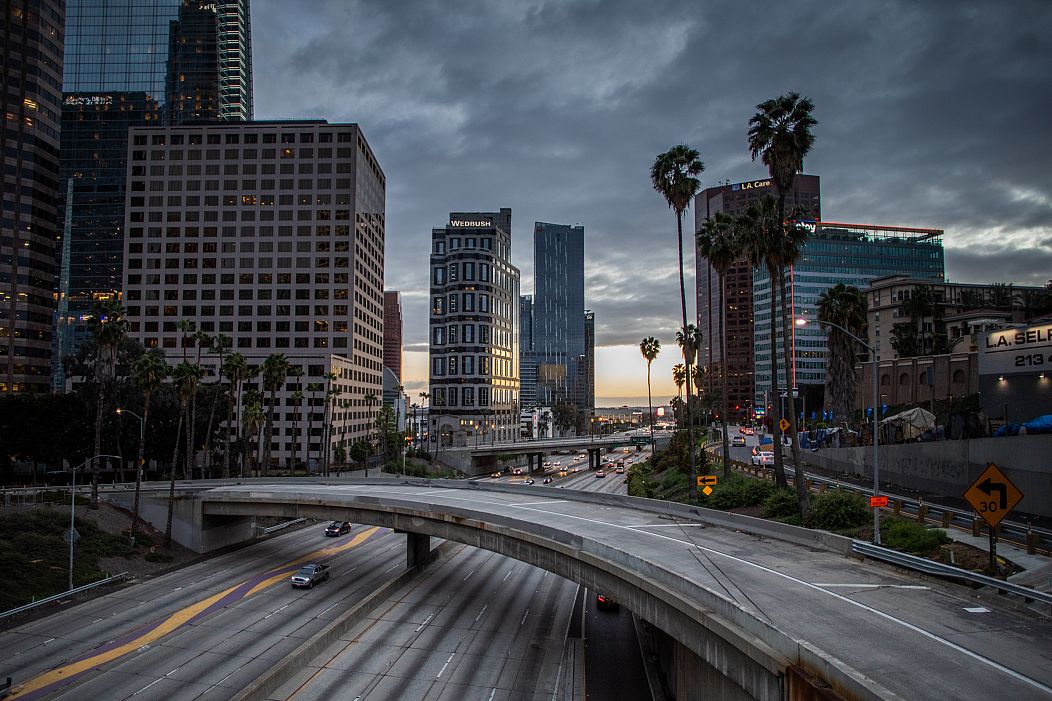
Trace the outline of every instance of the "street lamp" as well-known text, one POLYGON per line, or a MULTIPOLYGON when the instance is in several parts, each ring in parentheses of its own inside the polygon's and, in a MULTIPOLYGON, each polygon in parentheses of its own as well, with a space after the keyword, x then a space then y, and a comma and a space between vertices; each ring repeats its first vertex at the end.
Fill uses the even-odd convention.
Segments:
POLYGON ((88 459, 73 469, 72 473, 70 526, 68 534, 69 544, 69 590, 73 590, 73 578, 75 531, 74 522, 75 516, 76 472, 80 469, 97 459, 104 457, 122 459, 118 456, 105 454, 100 454, 88 459))
MULTIPOLYGON (((879 414, 877 405, 878 399, 878 366, 876 349, 841 325, 828 321, 818 320, 818 324, 830 326, 839 330, 861 345, 870 353, 872 365, 872 389, 873 441, 872 445, 873 467, 873 496, 879 496, 879 414)), ((880 530, 879 507, 873 507, 874 525, 873 541, 875 545, 881 545, 880 530)), ((799 318, 795 320, 797 326, 807 325, 808 320, 804 318, 799 318)))
MULTIPOLYGON (((140 455, 141 457, 144 444, 144 439, 145 421, 142 416, 126 408, 119 407, 114 411, 118 415, 128 414, 136 418, 140 421, 140 439, 139 443, 140 447, 140 455)), ((137 467, 137 474, 141 475, 142 470, 141 459, 137 467)))

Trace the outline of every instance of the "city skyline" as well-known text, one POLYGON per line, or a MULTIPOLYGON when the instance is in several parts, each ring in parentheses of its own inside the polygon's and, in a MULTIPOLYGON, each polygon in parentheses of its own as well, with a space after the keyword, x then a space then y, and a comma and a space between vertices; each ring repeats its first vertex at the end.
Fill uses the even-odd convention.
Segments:
MULTIPOLYGON (((641 337, 655 334, 666 344, 653 369, 657 396, 675 394, 668 371, 674 361, 676 270, 674 218, 646 179, 654 155, 681 141, 699 149, 708 169, 701 176, 703 186, 765 177, 765 169, 748 158, 744 131, 757 103, 792 89, 809 96, 816 104, 816 145, 804 168, 822 176, 825 217, 838 221, 935 227, 945 230, 947 272, 950 280, 1042 284, 1052 268, 1052 185, 1032 154, 1046 148, 1049 136, 1040 123, 1050 99, 1041 84, 1051 61, 1047 38, 1052 12, 1037 3, 978 8, 966 13, 942 6, 827 7, 813 2, 778 8, 742 7, 705 13, 688 3, 610 3, 434 9, 390 3, 317 3, 309 16, 272 0, 253 2, 257 111, 261 117, 323 117, 362 123, 389 175, 389 287, 404 291, 406 386, 413 396, 426 383, 426 241, 433 223, 451 209, 506 201, 521 221, 561 221, 583 224, 588 232, 587 291, 597 318, 597 395, 644 396, 646 366, 635 347, 641 337), (836 42, 801 41, 817 34, 838 38, 836 42), (346 26, 355 26, 356 42, 346 42, 346 26)), ((523 236, 513 247, 512 262, 532 278, 529 244, 523 236)))

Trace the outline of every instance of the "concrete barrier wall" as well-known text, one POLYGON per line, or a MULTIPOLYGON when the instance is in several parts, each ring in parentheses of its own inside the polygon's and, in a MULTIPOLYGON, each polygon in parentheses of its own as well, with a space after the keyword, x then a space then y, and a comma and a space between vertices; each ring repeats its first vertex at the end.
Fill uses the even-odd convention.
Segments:
MULTIPOLYGON (((995 463, 1025 496, 1016 510, 1052 518, 1052 434, 891 445, 879 446, 880 478, 882 485, 897 485, 948 496, 961 496, 990 462, 995 463)), ((841 473, 859 475, 872 479, 872 447, 825 449, 804 455, 804 463, 841 473)))

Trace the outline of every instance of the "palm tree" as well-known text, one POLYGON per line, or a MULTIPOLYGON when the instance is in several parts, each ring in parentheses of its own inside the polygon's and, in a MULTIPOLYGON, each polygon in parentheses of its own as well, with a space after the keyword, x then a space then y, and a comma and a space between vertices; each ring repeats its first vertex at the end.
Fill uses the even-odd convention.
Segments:
POLYGON ((703 342, 701 331, 693 324, 688 324, 685 328, 677 331, 676 338, 685 362, 686 396, 688 406, 692 396, 700 390, 700 378, 699 369, 696 364, 698 354, 703 342))
POLYGON ((857 342, 836 326, 840 326, 860 338, 866 332, 868 307, 865 295, 856 287, 840 283, 821 293, 818 300, 818 321, 837 325, 828 327, 828 339, 829 357, 826 369, 826 393, 833 416, 842 420, 849 416, 854 409, 857 378, 855 370, 855 361, 858 349, 857 342))
MULTIPOLYGON (((337 376, 335 372, 325 374, 326 380, 325 403, 323 414, 323 423, 324 475, 329 476, 332 454, 332 429, 338 404, 338 398, 342 393, 342 389, 336 384, 337 376)), ((375 395, 366 395, 371 396, 375 399, 375 395)))
POLYGON ((170 479, 169 499, 166 530, 166 547, 171 549, 171 534, 174 502, 175 476, 178 465, 179 449, 179 435, 186 423, 186 461, 184 467, 184 480, 191 469, 192 455, 191 432, 188 424, 191 400, 195 396, 202 374, 200 366, 183 361, 173 369, 171 375, 180 398, 180 417, 176 435, 176 441, 170 479))
MULTIPOLYGON (((749 122, 748 143, 753 160, 759 157, 767 167, 778 193, 778 219, 782 227, 782 238, 775 247, 778 257, 777 276, 772 277, 772 296, 777 283, 782 300, 783 353, 785 357, 787 380, 791 360, 792 348, 791 325, 785 291, 784 267, 791 264, 799 254, 799 246, 794 244, 794 230, 802 241, 802 234, 796 224, 786 218, 786 197, 796 175, 802 172, 804 160, 814 144, 812 129, 817 123, 812 114, 814 106, 810 100, 795 93, 790 93, 764 102, 757 106, 757 112, 749 122)), ((810 515, 810 500, 799 452, 796 422, 796 411, 793 407, 788 413, 791 450, 796 471, 795 485, 802 516, 806 523, 810 515)), ((772 329, 776 319, 772 314, 772 329)))
POLYGON ((230 346, 231 338, 219 333, 215 338, 208 338, 208 345, 218 357, 218 364, 216 370, 216 379, 213 389, 213 393, 205 437, 203 450, 210 475, 214 472, 211 458, 211 444, 212 432, 217 406, 222 389, 223 375, 223 361, 226 351, 230 346))
MULTIPOLYGON (((429 392, 421 391, 418 396, 421 398, 421 407, 423 408, 430 396, 429 392)), ((420 433, 420 439, 423 443, 423 430, 421 426, 420 433)), ((424 449, 429 451, 429 446, 425 444, 424 449)), ((430 417, 430 410, 428 414, 430 417)), ((518 420, 518 417, 515 418, 518 420)))
POLYGON ((725 305, 726 273, 739 256, 738 245, 735 234, 735 218, 722 212, 717 212, 714 216, 705 220, 697 235, 698 253, 706 258, 719 277, 719 328, 720 350, 720 372, 722 395, 721 425, 723 448, 723 472, 725 479, 730 477, 729 442, 727 416, 729 412, 728 399, 728 379, 726 349, 725 322, 726 310, 725 305))
POLYGON ((96 344, 96 358, 95 373, 97 384, 97 397, 95 423, 94 446, 92 465, 92 490, 90 504, 92 508, 98 509, 98 480, 97 457, 101 452, 101 439, 105 400, 107 392, 115 377, 117 363, 118 351, 127 334, 127 322, 123 306, 116 299, 97 303, 88 322, 96 344))
MULTIPOLYGON (((401 401, 404 397, 405 387, 400 383, 395 386, 395 431, 397 432, 401 421, 400 410, 401 401)), ((400 441, 398 447, 399 456, 404 446, 404 441, 400 441)))
MULTIPOLYGON (((307 443, 306 459, 308 474, 310 470, 311 446, 313 431, 314 414, 313 407, 316 393, 322 391, 324 387, 322 383, 308 383, 306 389, 309 394, 308 399, 308 420, 307 443)), ((324 426, 322 431, 324 435, 324 426)))
MULTIPOLYGON (((378 401, 377 395, 373 393, 367 393, 363 398, 366 405, 370 407, 370 425, 374 425, 377 417, 372 416, 372 408, 378 401)), ((368 477, 368 459, 367 457, 365 472, 365 476, 368 477)))
POLYGON ((285 383, 291 367, 285 355, 281 353, 274 353, 267 357, 262 366, 262 385, 264 390, 269 392, 270 396, 264 431, 264 438, 262 466, 263 475, 266 476, 271 460, 271 451, 273 436, 273 420, 276 401, 276 393, 285 383))
POLYGON ((133 506, 133 512, 132 533, 138 530, 140 507, 140 495, 144 461, 145 436, 150 414, 150 406, 153 393, 161 386, 169 372, 169 368, 161 353, 155 350, 151 350, 141 355, 134 365, 132 371, 136 384, 143 393, 144 401, 143 420, 143 439, 140 443, 136 468, 136 485, 133 506))
MULTIPOLYGON (((235 409, 235 398, 239 401, 241 397, 241 391, 244 381, 254 376, 255 372, 248 364, 245 358, 242 354, 235 352, 226 359, 221 368, 221 374, 226 377, 230 384, 227 397, 228 409, 228 422, 234 422, 234 432, 239 445, 241 440, 240 425, 237 421, 237 413, 235 409)), ((232 451, 231 435, 228 426, 223 468, 223 477, 230 477, 230 458, 232 451)), ((240 474, 244 475, 244 455, 242 455, 240 463, 241 467, 240 474)))
POLYGON ((289 372, 289 377, 297 379, 297 390, 294 391, 291 396, 292 403, 295 408, 292 428, 293 434, 291 464, 290 470, 295 471, 299 449, 299 422, 301 417, 302 401, 304 395, 302 389, 302 379, 304 372, 302 366, 296 365, 291 365, 289 372))
MULTIPOLYGON (((651 168, 651 179, 654 189, 661 194, 676 215, 677 223, 682 322, 682 327, 686 328, 688 324, 685 287, 682 224, 684 212, 700 190, 700 182, 697 177, 705 168, 697 151, 685 145, 676 145, 668 151, 657 156, 651 168)), ((696 501, 695 468, 695 447, 693 437, 693 426, 688 387, 687 407, 689 471, 689 494, 691 501, 696 501)), ((688 378, 690 375, 690 361, 686 363, 688 378)))
POLYGON ((648 401, 648 419, 650 424, 650 428, 652 445, 652 456, 655 449, 651 384, 651 372, 652 364, 660 352, 661 345, 659 340, 654 337, 645 337, 639 344, 640 351, 647 363, 648 401))
POLYGON ((781 407, 777 384, 778 372, 776 335, 777 303, 778 297, 775 293, 774 286, 777 275, 778 260, 774 244, 780 235, 781 226, 777 211, 777 204, 773 197, 766 196, 745 209, 736 219, 737 239, 742 252, 754 268, 765 268, 771 283, 769 303, 772 324, 771 328, 769 357, 772 394, 771 401, 771 429, 775 440, 774 467, 776 482, 780 488, 787 488, 782 452, 780 448, 781 440, 781 407))
POLYGON ((242 421, 248 442, 246 453, 251 461, 250 474, 258 472, 257 453, 260 429, 266 421, 259 392, 251 391, 246 394, 242 410, 242 421))
POLYGON ((677 386, 677 398, 682 401, 682 394, 686 379, 686 374, 685 365, 682 363, 678 363, 672 367, 672 376, 674 384, 677 386))

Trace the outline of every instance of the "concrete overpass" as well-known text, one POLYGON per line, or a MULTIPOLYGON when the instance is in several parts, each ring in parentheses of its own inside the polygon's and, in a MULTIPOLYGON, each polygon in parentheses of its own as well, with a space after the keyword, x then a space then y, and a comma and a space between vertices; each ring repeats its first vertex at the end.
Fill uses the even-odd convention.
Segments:
MULTIPOLYGON (((542 469, 544 457, 562 451, 584 452, 588 454, 590 468, 600 467, 602 452, 622 447, 635 446, 649 446, 650 436, 649 431, 634 431, 607 436, 588 436, 492 443, 482 443, 478 445, 452 448, 442 448, 434 454, 437 460, 470 476, 475 476, 494 471, 501 462, 523 457, 525 466, 532 471, 542 469)), ((659 449, 667 444, 671 436, 668 432, 655 433, 655 441, 659 449)))
POLYGON ((417 563, 429 557, 431 537, 453 540, 507 555, 615 597, 661 632, 658 642, 676 698, 766 699, 1045 698, 1052 694, 1052 625, 998 612, 993 618, 977 621, 958 589, 922 583, 885 568, 849 558, 850 541, 831 534, 653 500, 549 488, 417 480, 362 480, 338 483, 294 482, 229 485, 185 496, 197 506, 183 511, 201 518, 213 533, 261 515, 338 519, 393 528, 407 533, 409 560, 417 563))

